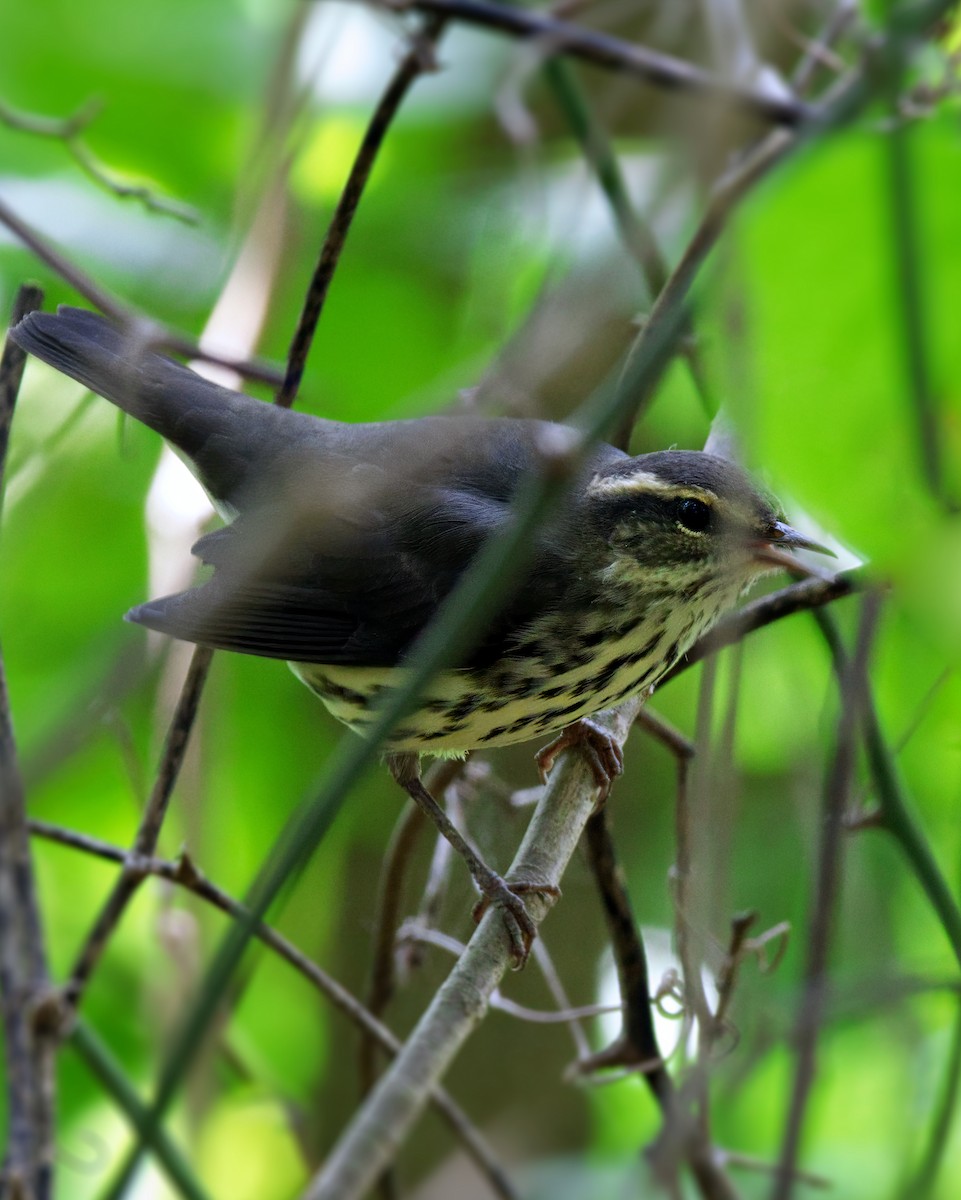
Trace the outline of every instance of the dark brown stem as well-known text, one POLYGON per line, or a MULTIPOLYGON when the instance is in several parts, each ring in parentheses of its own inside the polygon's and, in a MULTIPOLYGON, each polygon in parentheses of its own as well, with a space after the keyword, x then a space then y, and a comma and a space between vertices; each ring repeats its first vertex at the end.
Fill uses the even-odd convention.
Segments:
POLYGON ((188 743, 195 721, 201 695, 214 651, 205 647, 196 647, 169 727, 157 776, 140 823, 130 856, 124 860, 123 869, 101 910, 76 960, 64 989, 64 999, 68 1012, 78 1009, 85 988, 127 906, 147 874, 142 865, 143 860, 153 855, 174 787, 183 763, 188 743))
POLYGON ((412 44, 397 67, 371 119, 332 218, 308 289, 298 325, 290 346, 285 377, 275 399, 278 405, 289 408, 296 398, 326 297, 356 211, 385 136, 411 86, 420 75, 433 67, 433 52, 444 25, 443 17, 433 16, 426 19, 412 40, 412 44))
POLYGON ((805 980, 795 1031, 797 1061, 793 1088, 772 1200, 788 1200, 793 1189, 803 1123, 815 1073, 816 1048, 826 1002, 828 958, 841 882, 841 854, 844 831, 844 819, 854 773, 858 732, 868 698, 867 667, 882 600, 878 592, 869 592, 865 599, 854 653, 840 681, 841 711, 836 748, 824 790, 819 858, 809 938, 805 980))
POLYGON ((673 1087, 658 1043, 652 1015, 650 985, 646 954, 622 869, 618 863, 610 828, 609 806, 605 805, 587 824, 586 841, 588 861, 600 895, 616 965, 624 1014, 622 1032, 611 1046, 578 1067, 582 1071, 619 1065, 639 1069, 666 1118, 669 1114, 673 1093, 673 1087))
MULTIPOLYGON (((8 1140, 5 1160, 0 1175, 0 1193, 22 1200, 45 1200, 52 1195, 53 1180, 54 1058, 56 1042, 48 1022, 43 1019, 50 987, 42 922, 38 904, 29 843, 24 788, 18 762, 3 660, 0 654, 0 1017, 3 1023, 6 1075, 8 1140)), ((0 484, 10 426, 27 355, 7 339, 0 362, 0 484)), ((41 305, 43 294, 38 287, 24 286, 16 296, 12 324, 41 305)))
POLYGON ((693 64, 610 35, 528 9, 497 4, 484 0, 392 0, 386 5, 395 10, 411 9, 441 16, 446 19, 496 30, 524 40, 535 40, 543 44, 545 56, 569 55, 598 66, 625 72, 655 86, 677 91, 684 91, 751 114, 765 122, 792 127, 802 124, 809 115, 808 107, 794 99, 764 93, 725 80, 693 64))
MULTIPOLYGON (((379 1019, 386 1010, 394 994, 396 983, 395 953, 397 932, 402 922, 404 887, 418 841, 427 826, 425 815, 415 804, 408 804, 399 819, 386 854, 378 903, 371 971, 366 1000, 369 1011, 379 1019)), ((425 784, 433 794, 442 794, 464 767, 463 761, 448 760, 434 764, 429 773, 425 784)), ((361 1045, 360 1072, 362 1094, 368 1093, 375 1079, 375 1048, 368 1038, 361 1045)))

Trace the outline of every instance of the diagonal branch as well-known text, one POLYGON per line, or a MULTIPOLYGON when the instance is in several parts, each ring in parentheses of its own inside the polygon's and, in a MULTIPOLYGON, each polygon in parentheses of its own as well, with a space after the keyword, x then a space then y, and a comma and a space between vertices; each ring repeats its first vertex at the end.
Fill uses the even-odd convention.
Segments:
POLYGON ((410 88, 419 76, 433 67, 433 51, 444 25, 443 18, 434 16, 426 19, 390 80, 372 116, 328 229, 290 348, 285 376, 274 402, 283 407, 291 407, 296 397, 325 300, 356 211, 385 136, 410 88))
MULTIPOLYGON (((363 1195, 390 1162, 425 1106, 429 1095, 471 1032, 485 1016, 491 995, 511 964, 511 945, 499 913, 489 909, 466 949, 390 1067, 345 1132, 326 1163, 307 1190, 304 1200, 345 1200, 363 1195)), ((557 763, 507 877, 558 885, 596 803, 591 769, 582 756, 565 751, 557 763)), ((633 700, 605 715, 602 722, 620 743, 627 737, 640 702, 633 700)), ((554 898, 534 892, 525 900, 532 917, 539 925, 552 905, 554 898)))
POLYGON ((213 654, 210 648, 197 647, 194 651, 186 678, 168 730, 158 774, 139 826, 131 856, 124 860, 122 871, 100 912, 76 960, 63 991, 66 1018, 76 1012, 87 984, 127 906, 147 874, 139 861, 154 853, 173 790, 181 769, 213 654))
MULTIPOLYGON (((144 878, 152 876, 182 887, 231 918, 248 919, 248 913, 244 905, 209 880, 185 854, 175 861, 129 851, 82 833, 38 820, 32 820, 28 825, 32 834, 120 865, 144 878)), ((254 929, 256 937, 274 951, 323 994, 344 1015, 361 1029, 367 1038, 391 1056, 398 1054, 400 1042, 383 1023, 334 978, 270 925, 259 921, 254 929)), ((430 1100, 463 1143, 465 1149, 488 1179, 494 1192, 507 1200, 512 1200, 515 1193, 500 1164, 477 1129, 446 1091, 438 1087, 431 1093, 430 1100)), ((86 1046, 93 1035, 78 1022, 73 1036, 86 1046)), ((149 1127, 149 1137, 163 1137, 162 1128, 149 1127)), ((144 1120, 146 1130, 150 1123, 144 1120)))
POLYGON ((795 127, 804 123, 811 111, 802 103, 792 98, 764 92, 729 81, 689 62, 623 40, 611 35, 521 7, 510 7, 485 0, 386 0, 386 6, 396 11, 411 9, 440 16, 446 19, 487 28, 525 40, 540 40, 555 53, 572 56, 594 65, 623 72, 660 88, 690 93, 709 101, 725 104, 772 124, 795 127))

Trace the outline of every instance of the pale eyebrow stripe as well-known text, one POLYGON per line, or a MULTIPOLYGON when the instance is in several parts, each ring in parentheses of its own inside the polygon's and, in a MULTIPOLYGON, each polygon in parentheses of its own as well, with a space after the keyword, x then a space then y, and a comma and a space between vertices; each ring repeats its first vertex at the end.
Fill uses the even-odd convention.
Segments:
POLYGON ((639 471, 630 475, 606 477, 599 475, 594 476, 587 488, 588 497, 609 498, 620 495, 628 497, 634 492, 654 493, 664 498, 684 499, 688 498, 700 500, 708 505, 723 518, 737 524, 750 523, 752 515, 751 511, 726 498, 721 497, 711 490, 691 484, 680 485, 667 482, 650 472, 639 471))
POLYGON ((595 475, 588 486, 587 493, 594 496, 606 496, 620 494, 629 494, 634 491, 656 492, 665 495, 677 496, 690 493, 691 489, 684 489, 666 482, 650 472, 640 471, 628 476, 607 476, 595 475))

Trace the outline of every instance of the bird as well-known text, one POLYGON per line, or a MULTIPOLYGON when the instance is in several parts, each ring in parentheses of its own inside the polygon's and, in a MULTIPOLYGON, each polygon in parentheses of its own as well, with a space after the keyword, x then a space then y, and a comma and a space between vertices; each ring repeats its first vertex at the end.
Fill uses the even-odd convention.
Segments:
MULTIPOLYGON (((161 435, 191 468, 226 524, 199 539, 192 552, 214 571, 200 586, 138 605, 125 619, 191 643, 284 660, 339 721, 363 736, 380 705, 403 680, 405 657, 480 550, 509 523, 517 494, 569 427, 529 418, 440 415, 352 425, 281 407, 221 387, 150 347, 137 333, 91 311, 62 305, 56 313, 32 312, 10 334, 21 348, 97 393, 161 435)), ((420 760, 553 736, 537 758, 544 778, 559 750, 579 743, 591 765, 601 799, 622 767, 620 748, 590 717, 654 686, 758 578, 790 560, 784 551, 826 549, 788 525, 775 501, 738 464, 705 452, 671 449, 634 456, 603 442, 583 453, 566 494, 534 537, 525 561, 506 582, 502 604, 464 660, 441 672, 381 746, 392 775, 464 857, 483 899, 502 907, 515 961, 523 963, 535 932, 521 893, 556 888, 505 881, 478 856, 421 781, 420 760)))

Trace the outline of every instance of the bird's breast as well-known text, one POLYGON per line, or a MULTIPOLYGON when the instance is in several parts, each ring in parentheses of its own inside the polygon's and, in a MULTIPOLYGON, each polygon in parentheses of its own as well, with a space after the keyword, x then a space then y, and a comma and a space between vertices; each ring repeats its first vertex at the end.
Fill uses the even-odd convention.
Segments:
MULTIPOLYGON (((444 671, 430 682, 418 706, 384 742, 385 750, 455 755, 472 749, 507 745, 549 735, 573 721, 615 705, 654 685, 730 603, 706 581, 682 599, 664 590, 629 599, 617 597, 588 608, 544 615, 517 633, 508 652, 490 667, 444 671)), ((295 673, 316 693, 336 718, 361 735, 370 728, 379 706, 406 680, 405 667, 356 667, 320 664, 290 663, 295 673)))

